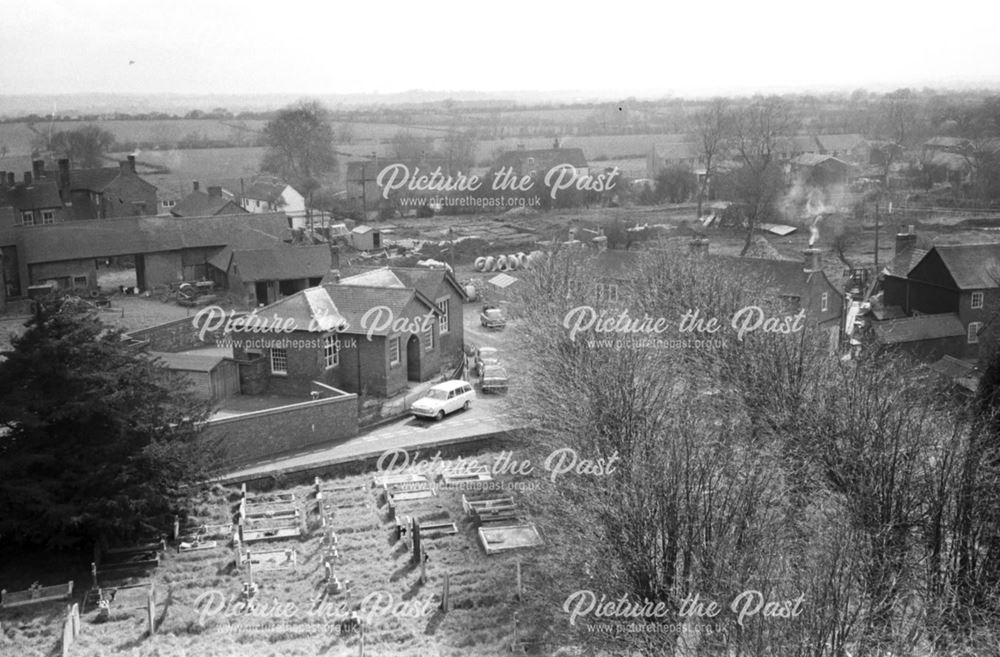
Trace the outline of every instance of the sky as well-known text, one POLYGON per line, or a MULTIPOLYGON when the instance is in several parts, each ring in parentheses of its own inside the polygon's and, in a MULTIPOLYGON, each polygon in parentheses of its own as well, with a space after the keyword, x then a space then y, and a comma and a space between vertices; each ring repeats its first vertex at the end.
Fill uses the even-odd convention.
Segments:
POLYGON ((865 1, 799 2, 665 0, 646 4, 631 2, 462 1, 358 2, 283 0, 223 2, 211 0, 43 0, 7 4, 0 12, 4 35, 0 45, 0 95, 83 93, 274 94, 393 93, 418 89, 432 91, 574 91, 639 95, 696 95, 777 90, 888 89, 904 86, 1000 86, 1000 3, 958 0, 942 3, 865 1))

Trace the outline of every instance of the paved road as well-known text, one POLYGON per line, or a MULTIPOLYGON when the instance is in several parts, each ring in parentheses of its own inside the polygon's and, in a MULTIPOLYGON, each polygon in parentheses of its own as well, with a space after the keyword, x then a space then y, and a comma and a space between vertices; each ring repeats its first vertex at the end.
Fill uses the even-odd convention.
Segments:
MULTIPOLYGON (((263 460, 244 466, 221 477, 220 481, 233 482, 264 477, 279 473, 294 472, 374 457, 391 449, 424 450, 439 446, 482 439, 514 428, 504 417, 504 398, 496 395, 483 395, 479 392, 471 410, 456 412, 440 422, 409 417, 391 423, 339 444, 315 447, 263 460)), ((505 335, 503 331, 487 331, 479 325, 478 313, 480 305, 468 303, 463 309, 466 343, 476 346, 494 346, 503 350, 505 335)))

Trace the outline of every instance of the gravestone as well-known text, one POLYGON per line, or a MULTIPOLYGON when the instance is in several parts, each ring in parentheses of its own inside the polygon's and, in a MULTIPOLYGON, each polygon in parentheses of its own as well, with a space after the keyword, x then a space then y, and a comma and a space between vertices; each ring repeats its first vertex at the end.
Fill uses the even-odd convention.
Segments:
POLYGON ((414 518, 412 521, 412 563, 417 564, 421 563, 422 559, 420 527, 418 519, 414 518))

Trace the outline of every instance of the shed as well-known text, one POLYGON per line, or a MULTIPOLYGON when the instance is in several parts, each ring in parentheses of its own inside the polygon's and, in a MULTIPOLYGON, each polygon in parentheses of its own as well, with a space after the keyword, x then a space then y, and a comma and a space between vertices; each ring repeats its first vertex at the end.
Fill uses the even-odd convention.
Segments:
POLYGON ((222 401, 240 393, 238 366, 233 359, 211 352, 188 351, 175 353, 165 352, 149 352, 149 356, 159 358, 166 368, 181 375, 191 383, 191 392, 200 398, 209 400, 214 403, 222 401))
POLYGON ((381 248, 381 235, 379 230, 367 225, 362 225, 355 227, 351 233, 351 244, 355 249, 368 251, 381 248))

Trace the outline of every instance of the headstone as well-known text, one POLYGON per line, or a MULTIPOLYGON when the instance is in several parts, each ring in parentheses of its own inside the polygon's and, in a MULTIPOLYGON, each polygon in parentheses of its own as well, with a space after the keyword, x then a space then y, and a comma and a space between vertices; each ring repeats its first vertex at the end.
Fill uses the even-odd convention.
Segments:
POLYGON ((412 535, 412 560, 414 564, 422 562, 421 540, 419 521, 413 518, 411 531, 412 535))
POLYGON ((147 612, 149 635, 152 636, 155 634, 155 595, 152 585, 148 593, 147 604, 147 612))
POLYGON ((450 611, 451 604, 450 601, 450 574, 445 571, 444 577, 442 593, 441 609, 445 612, 450 611))
POLYGON ((520 559, 516 563, 516 592, 518 602, 522 601, 522 565, 520 559))

